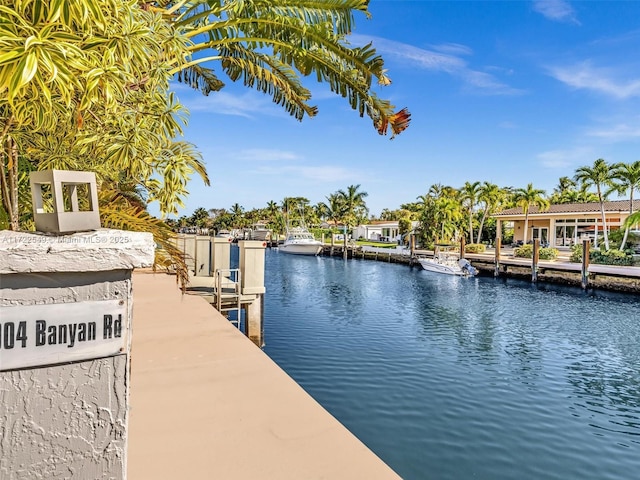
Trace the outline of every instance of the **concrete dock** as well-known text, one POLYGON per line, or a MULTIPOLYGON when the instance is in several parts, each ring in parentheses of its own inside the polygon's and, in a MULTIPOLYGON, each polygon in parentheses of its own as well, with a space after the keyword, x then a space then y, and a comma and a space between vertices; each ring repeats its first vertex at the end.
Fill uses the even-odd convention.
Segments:
POLYGON ((398 475, 313 399, 265 354, 201 297, 181 294, 173 276, 136 270, 133 276, 134 311, 128 457, 128 478, 135 480, 153 479, 298 480, 327 479, 399 479, 398 475))

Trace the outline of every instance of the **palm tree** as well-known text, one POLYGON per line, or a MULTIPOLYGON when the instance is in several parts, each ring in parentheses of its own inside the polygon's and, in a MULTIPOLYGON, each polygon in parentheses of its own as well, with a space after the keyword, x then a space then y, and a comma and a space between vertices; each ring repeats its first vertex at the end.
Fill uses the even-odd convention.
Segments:
MULTIPOLYGON (((629 214, 632 215, 634 211, 633 209, 634 191, 640 187, 640 160, 629 164, 623 163, 613 164, 611 172, 611 178, 615 180, 617 185, 617 189, 619 193, 623 194, 629 191, 629 214)), ((624 235, 621 243, 620 250, 624 250, 628 237, 630 226, 626 226, 624 235)))
POLYGON ((326 197, 328 202, 322 202, 318 205, 322 212, 323 218, 327 218, 327 221, 332 222, 336 225, 341 222, 344 215, 344 207, 343 198, 339 194, 335 193, 326 197))
POLYGON ((337 194, 342 205, 343 220, 348 230, 351 226, 355 226, 361 220, 367 217, 368 211, 364 198, 368 196, 368 193, 363 191, 359 191, 360 185, 350 185, 346 191, 342 190, 338 190, 337 194))
POLYGON ((436 200, 435 205, 435 216, 436 224, 439 224, 439 238, 436 238, 436 242, 439 240, 451 241, 458 227, 458 223, 462 220, 464 214, 461 208, 460 202, 453 198, 445 196, 436 200))
POLYGON ((558 185, 554 189, 549 199, 552 204, 557 204, 566 203, 564 200, 567 193, 575 191, 576 184, 570 177, 564 176, 559 178, 558 185))
POLYGON ((205 208, 201 207, 195 209, 190 218, 190 222, 192 226, 203 228, 208 226, 209 221, 209 217, 208 212, 205 208))
POLYGON ((309 2, 304 0, 281 2, 256 1, 230 2, 203 0, 160 3, 165 8, 157 8, 175 30, 194 43, 188 48, 193 55, 186 63, 177 61, 173 71, 181 81, 201 90, 206 94, 225 87, 213 69, 203 66, 218 61, 219 67, 232 81, 243 80, 244 84, 272 96, 274 101, 300 121, 305 116, 316 116, 317 107, 309 105, 311 93, 300 81, 301 76, 315 78, 328 84, 331 91, 349 100, 350 106, 362 116, 366 113, 373 121, 374 126, 380 134, 385 134, 389 126, 394 137, 409 125, 410 115, 406 109, 395 112, 391 102, 377 98, 371 87, 374 77, 382 87, 391 83, 386 74, 383 61, 371 44, 361 47, 351 47, 346 39, 353 29, 355 12, 361 12, 368 16, 368 0, 336 0, 320 2, 309 2))
POLYGON ((481 188, 481 183, 478 181, 471 183, 467 181, 463 186, 460 192, 462 201, 468 214, 469 224, 469 233, 470 243, 474 244, 473 219, 474 210, 481 188))
POLYGON ((600 158, 595 161, 592 167, 583 166, 577 169, 574 178, 575 181, 587 188, 594 186, 596 187, 598 199, 600 206, 605 249, 609 251, 608 229, 606 223, 606 218, 604 208, 604 202, 606 198, 612 191, 611 166, 605 160, 600 158))
POLYGON ((452 187, 443 185, 438 183, 439 184, 433 184, 429 189, 427 195, 432 197, 439 198, 444 196, 449 197, 455 196, 457 194, 457 190, 452 187))
POLYGON ((488 216, 496 211, 496 210, 505 196, 505 191, 495 184, 485 181, 479 189, 478 198, 479 202, 483 203, 484 205, 482 217, 478 231, 477 242, 480 243, 482 238, 482 233, 485 221, 488 216))
POLYGON ((549 206, 549 201, 544 196, 545 192, 546 191, 534 188, 532 183, 529 183, 526 188, 522 188, 514 190, 514 198, 517 206, 522 207, 525 218, 523 243, 527 244, 528 228, 528 217, 530 206, 536 206, 541 210, 546 210, 549 206))
POLYGON ((243 218, 244 208, 240 204, 236 203, 231 206, 230 212, 233 218, 233 226, 238 228, 243 226, 243 218))

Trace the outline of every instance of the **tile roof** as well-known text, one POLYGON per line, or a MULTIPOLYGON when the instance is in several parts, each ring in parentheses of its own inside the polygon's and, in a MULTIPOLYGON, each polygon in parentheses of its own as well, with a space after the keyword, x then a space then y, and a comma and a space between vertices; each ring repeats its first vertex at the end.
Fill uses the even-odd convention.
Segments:
MULTIPOLYGON (((546 210, 540 211, 536 205, 529 208, 529 214, 536 214, 581 213, 600 213, 600 204, 597 202, 583 203, 561 204, 552 205, 546 210)), ((605 212, 629 212, 629 200, 618 200, 616 201, 608 201, 604 202, 604 206, 605 212)), ((494 215, 495 216, 522 215, 524 213, 522 207, 518 207, 505 210, 494 215)), ((640 210, 640 200, 634 200, 633 207, 634 211, 640 210)))

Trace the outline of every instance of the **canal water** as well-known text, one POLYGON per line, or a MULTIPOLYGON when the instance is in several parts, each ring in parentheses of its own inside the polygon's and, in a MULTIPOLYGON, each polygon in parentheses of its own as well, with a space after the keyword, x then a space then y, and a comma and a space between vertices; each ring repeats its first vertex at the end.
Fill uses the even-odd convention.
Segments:
POLYGON ((588 292, 566 287, 535 285, 523 281, 482 278, 464 279, 381 262, 324 257, 300 257, 269 250, 266 255, 265 352, 344 425, 406 480, 419 479, 640 479, 640 316, 638 296, 588 292))

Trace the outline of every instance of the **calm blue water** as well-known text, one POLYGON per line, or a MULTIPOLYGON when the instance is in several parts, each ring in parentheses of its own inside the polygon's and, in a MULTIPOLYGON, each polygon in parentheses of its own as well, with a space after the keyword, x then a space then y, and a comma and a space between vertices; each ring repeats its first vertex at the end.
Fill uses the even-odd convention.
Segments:
POLYGON ((637 295, 586 294, 579 289, 535 286, 527 282, 488 278, 460 279, 405 266, 371 261, 300 257, 266 251, 265 352, 341 422, 405 479, 640 479, 640 315, 637 295))

